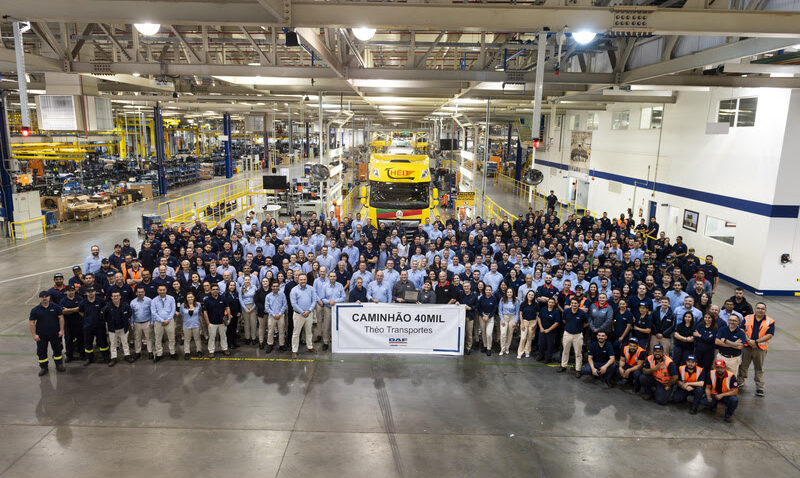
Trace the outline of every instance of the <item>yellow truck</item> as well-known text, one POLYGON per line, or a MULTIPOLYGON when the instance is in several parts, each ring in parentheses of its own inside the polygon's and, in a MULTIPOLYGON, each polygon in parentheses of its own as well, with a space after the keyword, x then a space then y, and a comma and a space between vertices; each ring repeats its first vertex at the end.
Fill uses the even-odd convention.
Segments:
POLYGON ((394 224, 396 219, 400 220, 401 225, 408 230, 413 229, 427 218, 433 219, 435 215, 434 209, 438 204, 438 190, 432 187, 428 156, 408 154, 372 154, 369 164, 369 185, 361 187, 362 218, 369 221, 373 226, 378 227, 380 223, 394 224))

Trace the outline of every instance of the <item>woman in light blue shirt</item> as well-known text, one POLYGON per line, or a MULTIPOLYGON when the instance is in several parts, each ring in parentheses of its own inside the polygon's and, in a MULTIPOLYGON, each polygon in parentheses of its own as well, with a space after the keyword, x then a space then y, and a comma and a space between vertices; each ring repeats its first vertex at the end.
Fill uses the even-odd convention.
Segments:
POLYGON ((498 305, 498 310, 500 317, 500 345, 501 349, 499 355, 508 354, 512 339, 515 326, 518 321, 519 304, 516 300, 515 294, 513 288, 509 288, 505 291, 505 295, 498 305))
POLYGON ((185 302, 181 304, 178 311, 182 317, 184 344, 184 359, 189 360, 191 351, 190 347, 192 340, 194 340, 196 353, 198 357, 202 355, 202 346, 200 338, 200 318, 202 315, 202 308, 201 304, 197 302, 194 293, 190 291, 186 293, 185 302))
POLYGON ((241 319, 244 323, 245 337, 245 343, 249 343, 256 344, 256 335, 258 332, 258 342, 263 345, 265 317, 257 317, 256 308, 253 298, 256 291, 257 287, 252 284, 250 277, 245 276, 239 292, 239 302, 241 306, 241 319), (256 324, 258 324, 258 328, 256 330, 256 324))

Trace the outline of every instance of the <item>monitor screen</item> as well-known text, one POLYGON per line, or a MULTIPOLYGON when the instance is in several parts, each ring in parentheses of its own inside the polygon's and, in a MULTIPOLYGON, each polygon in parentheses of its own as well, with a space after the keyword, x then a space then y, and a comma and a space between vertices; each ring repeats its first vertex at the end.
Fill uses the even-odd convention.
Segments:
POLYGON ((269 190, 284 190, 289 188, 286 176, 278 175, 263 175, 263 188, 269 190))

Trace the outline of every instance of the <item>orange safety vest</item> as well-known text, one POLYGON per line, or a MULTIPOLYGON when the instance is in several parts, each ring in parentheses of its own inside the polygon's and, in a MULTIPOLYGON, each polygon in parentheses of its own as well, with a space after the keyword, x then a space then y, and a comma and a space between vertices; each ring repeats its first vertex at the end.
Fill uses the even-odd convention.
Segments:
POLYGON ((624 349, 624 355, 626 364, 630 367, 635 366, 638 361, 638 358, 641 352, 645 351, 643 348, 637 345, 635 351, 633 352, 630 351, 631 347, 627 345, 624 349))
POLYGON ((688 373, 686 368, 686 364, 679 367, 680 380, 685 383, 690 383, 699 381, 699 377, 701 376, 703 370, 702 367, 695 367, 694 373, 688 373))
MULTIPOLYGON (((767 316, 760 322, 758 333, 758 339, 766 335, 768 329, 775 321, 771 318, 767 316)), ((755 318, 753 313, 745 317, 745 330, 748 339, 752 337, 753 328, 755 323, 755 318)), ((769 341, 757 343, 757 347, 762 350, 767 350, 769 346, 769 341)))
MULTIPOLYGON (((722 385, 722 389, 721 393, 725 393, 731 390, 730 383, 732 376, 726 368, 722 381, 723 379, 722 385)), ((716 381, 718 377, 716 372, 712 372, 710 379, 711 383, 712 393, 715 393, 716 387, 716 381)))
MULTIPOLYGON (((127 268, 126 264, 122 264, 122 272, 124 280, 127 281, 127 279, 141 280, 141 275, 143 268, 140 267, 137 271, 132 268, 127 268)), ((131 287, 134 288, 136 284, 132 284, 131 287)))
MULTIPOLYGON (((653 374, 653 376, 659 383, 666 384, 669 382, 670 376, 668 372, 668 366, 672 363, 672 359, 665 355, 664 354, 661 367, 656 370, 653 374)), ((651 355, 647 358, 648 362, 648 368, 652 368, 655 366, 655 362, 654 355, 651 355)))

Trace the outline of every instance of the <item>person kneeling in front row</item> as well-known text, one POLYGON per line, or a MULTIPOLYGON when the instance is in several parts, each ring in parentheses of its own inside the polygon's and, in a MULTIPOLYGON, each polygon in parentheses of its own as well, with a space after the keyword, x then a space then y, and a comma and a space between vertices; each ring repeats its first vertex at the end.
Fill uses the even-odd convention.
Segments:
POLYGON ((727 369, 726 362, 720 359, 715 361, 714 366, 715 370, 709 373, 705 381, 705 396, 700 403, 714 412, 718 403, 721 402, 725 405, 725 422, 731 422, 735 411, 738 406, 738 384, 736 376, 727 369))
POLYGON ((587 364, 583 367, 582 372, 597 378, 602 378, 609 389, 613 386, 613 380, 617 369, 613 347, 607 340, 607 333, 603 330, 597 331, 597 339, 589 346, 587 364))
POLYGON ((673 402, 678 403, 684 403, 688 397, 692 397, 692 405, 689 411, 690 414, 696 414, 699 405, 704 393, 704 371, 702 367, 698 367, 696 356, 689 354, 686 358, 686 364, 679 367, 679 377, 675 391, 673 395, 673 402))
POLYGON ((677 369, 671 358, 665 355, 663 346, 660 343, 653 346, 653 354, 648 357, 645 363, 643 373, 639 379, 641 387, 645 393, 644 400, 650 400, 654 398, 657 404, 665 405, 669 402, 673 387, 678 378, 677 369))

